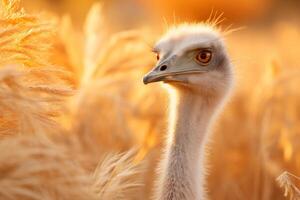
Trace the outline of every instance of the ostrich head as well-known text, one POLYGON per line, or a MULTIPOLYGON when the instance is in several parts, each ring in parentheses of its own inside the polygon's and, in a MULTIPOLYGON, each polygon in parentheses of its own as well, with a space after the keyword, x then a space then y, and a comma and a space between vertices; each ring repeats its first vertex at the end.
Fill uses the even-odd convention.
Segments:
POLYGON ((202 24, 197 24, 193 25, 189 24, 184 24, 171 29, 158 41, 153 50, 157 55, 157 63, 156 67, 146 75, 143 80, 145 84, 162 81, 180 90, 186 90, 213 95, 218 95, 223 94, 230 89, 232 81, 232 73, 231 64, 225 48, 221 34, 218 30, 208 25, 202 24))

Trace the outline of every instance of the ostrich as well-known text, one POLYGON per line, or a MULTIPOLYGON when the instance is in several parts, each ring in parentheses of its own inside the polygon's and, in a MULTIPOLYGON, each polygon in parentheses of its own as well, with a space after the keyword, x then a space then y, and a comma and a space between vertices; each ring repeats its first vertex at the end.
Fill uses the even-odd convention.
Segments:
POLYGON ((161 81, 164 82, 170 93, 169 131, 167 138, 165 153, 160 164, 159 171, 159 179, 157 183, 155 200, 201 200, 206 199, 204 184, 204 146, 209 136, 209 130, 212 123, 229 95, 233 84, 233 79, 232 66, 224 45, 221 33, 215 28, 205 24, 183 24, 172 28, 158 41, 153 50, 157 55, 157 65, 154 69, 144 76, 143 80, 144 84, 161 81))

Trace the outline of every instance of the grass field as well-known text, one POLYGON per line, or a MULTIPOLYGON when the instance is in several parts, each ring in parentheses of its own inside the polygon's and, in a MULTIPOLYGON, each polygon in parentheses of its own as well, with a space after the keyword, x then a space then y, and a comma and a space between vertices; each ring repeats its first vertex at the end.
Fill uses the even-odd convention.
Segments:
MULTIPOLYGON (((55 199, 59 200, 72 199, 107 199, 111 200, 128 199, 151 199, 156 166, 161 154, 166 127, 167 94, 159 83, 145 87, 142 83, 142 77, 155 63, 155 56, 151 52, 151 46, 163 30, 160 24, 154 29, 150 25, 123 31, 117 31, 106 23, 103 8, 99 3, 93 4, 82 24, 76 22, 67 14, 62 16, 52 12, 45 6, 43 12, 28 12, 22 9, 18 0, 2 0, 0 19, 0 199, 10 200, 55 199)), ((286 188, 287 195, 293 199, 300 199, 298 188, 300 172, 300 88, 300 21, 294 20, 278 20, 267 26, 248 26, 227 36, 226 41, 232 60, 235 66, 236 82, 234 95, 215 125, 212 141, 208 146, 208 165, 209 171, 207 187, 211 200, 283 200, 286 188), (279 181, 275 180, 285 171, 279 181)))

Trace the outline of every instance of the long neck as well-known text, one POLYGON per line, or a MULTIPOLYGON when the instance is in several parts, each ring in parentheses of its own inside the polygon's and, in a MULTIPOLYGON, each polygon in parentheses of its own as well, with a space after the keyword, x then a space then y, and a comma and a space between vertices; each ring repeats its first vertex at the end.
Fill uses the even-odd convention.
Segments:
POLYGON ((203 182, 203 156, 204 152, 203 148, 211 122, 217 107, 217 103, 204 98, 199 94, 187 91, 179 93, 176 98, 171 98, 171 104, 172 106, 170 110, 170 125, 165 157, 161 164, 162 173, 159 188, 160 188, 158 200, 200 200, 204 199, 203 182))

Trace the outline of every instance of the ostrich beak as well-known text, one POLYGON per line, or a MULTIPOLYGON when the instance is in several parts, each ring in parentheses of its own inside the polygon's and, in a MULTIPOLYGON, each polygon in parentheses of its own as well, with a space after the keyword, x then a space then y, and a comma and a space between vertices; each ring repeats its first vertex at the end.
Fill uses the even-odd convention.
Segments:
POLYGON ((143 79, 143 83, 145 84, 162 81, 167 82, 186 82, 186 80, 184 77, 178 76, 180 75, 187 74, 202 73, 206 71, 202 70, 198 69, 200 68, 196 68, 184 66, 175 66, 169 67, 166 65, 159 65, 151 70, 150 72, 145 75, 143 79))
POLYGON ((146 84, 156 82, 170 80, 173 73, 169 73, 171 72, 169 71, 167 65, 160 65, 156 67, 155 67, 148 73, 144 76, 143 80, 144 84, 146 84))
POLYGON ((163 81, 165 79, 165 75, 163 73, 159 73, 158 67, 156 67, 153 69, 143 77, 143 83, 146 84, 150 83, 155 82, 163 81))

